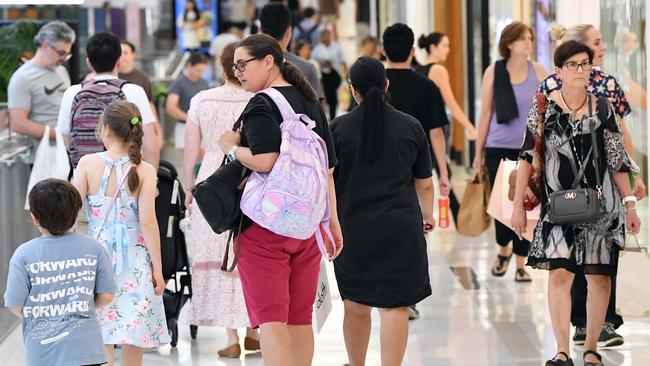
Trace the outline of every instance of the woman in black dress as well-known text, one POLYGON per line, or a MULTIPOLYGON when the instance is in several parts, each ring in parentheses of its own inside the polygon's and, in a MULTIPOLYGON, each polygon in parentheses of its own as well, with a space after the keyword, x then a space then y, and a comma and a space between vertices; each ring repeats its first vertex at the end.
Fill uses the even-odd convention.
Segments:
POLYGON ((625 243, 625 228, 633 235, 639 232, 640 223, 635 206, 636 198, 633 193, 627 173, 631 170, 630 161, 624 150, 623 138, 611 104, 604 98, 599 99, 587 92, 586 86, 593 62, 593 51, 583 43, 571 40, 564 43, 556 49, 554 57, 555 71, 562 81, 562 87, 547 96, 545 116, 539 116, 536 104, 530 109, 526 123, 527 130, 520 157, 512 222, 515 232, 521 237, 526 227, 526 214, 523 204, 534 155, 540 153, 536 146, 543 146, 542 155, 544 197, 540 217, 535 230, 527 264, 538 269, 549 270, 548 303, 558 351, 557 355, 546 363, 547 366, 573 366, 569 353, 569 335, 571 307, 571 287, 575 273, 584 273, 588 282, 587 329, 583 358, 585 366, 602 366, 601 356, 596 352, 598 338, 602 328, 611 288, 610 275, 616 272, 618 253, 625 243), (574 187, 595 189, 601 193, 600 206, 602 214, 593 222, 570 224, 554 223, 550 216, 547 195, 574 187), (597 145, 592 144, 591 128, 595 129, 597 145))
POLYGON ((393 108, 385 99, 388 82, 384 68, 380 61, 370 57, 361 57, 350 69, 351 92, 360 106, 349 113, 334 120, 330 126, 339 163, 334 172, 340 223, 347 245, 334 263, 339 290, 344 302, 344 335, 350 366, 364 365, 370 335, 372 307, 378 308, 381 316, 381 345, 382 365, 400 365, 406 348, 408 331, 408 306, 418 303, 431 294, 423 219, 427 232, 435 226, 433 215, 433 191, 431 158, 426 136, 419 122, 414 118, 393 108))

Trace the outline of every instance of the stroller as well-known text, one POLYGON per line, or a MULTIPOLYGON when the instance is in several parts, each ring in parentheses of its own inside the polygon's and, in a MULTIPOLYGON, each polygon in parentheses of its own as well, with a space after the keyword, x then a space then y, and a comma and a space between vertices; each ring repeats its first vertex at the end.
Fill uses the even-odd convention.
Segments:
POLYGON ((168 329, 172 338, 171 345, 175 347, 178 341, 178 320, 182 307, 192 295, 190 267, 184 233, 180 230, 179 223, 185 214, 185 193, 179 180, 177 171, 171 163, 161 160, 158 171, 158 189, 159 193, 155 201, 156 216, 160 232, 161 256, 163 277, 170 288, 169 281, 173 281, 173 290, 165 289, 163 295, 164 305, 168 329))

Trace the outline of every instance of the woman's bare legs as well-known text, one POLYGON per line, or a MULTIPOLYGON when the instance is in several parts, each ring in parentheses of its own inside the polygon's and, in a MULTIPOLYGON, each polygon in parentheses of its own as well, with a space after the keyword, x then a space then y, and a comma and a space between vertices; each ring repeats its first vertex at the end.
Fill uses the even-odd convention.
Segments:
POLYGON ((381 320, 380 334, 381 356, 381 366, 401 366, 406 349, 408 337, 408 308, 403 308, 379 309, 378 308, 381 320))
POLYGON ((344 300, 344 312, 343 331, 345 344, 350 366, 364 366, 369 342, 371 327, 371 307, 359 304, 348 300, 344 300))
POLYGON ((548 302, 552 325, 557 344, 557 352, 564 352, 570 355, 569 346, 570 318, 571 314, 571 296, 570 292, 574 277, 574 274, 560 267, 559 269, 551 270, 549 274, 548 291, 548 302))
POLYGON ((291 340, 288 327, 286 323, 276 322, 268 322, 260 325, 260 341, 262 352, 262 356, 265 366, 286 366, 291 365, 291 357, 292 353, 291 340))
MULTIPOLYGON (((586 339, 584 347, 585 350, 597 351, 597 342, 602 329, 609 301, 611 286, 611 277, 603 275, 586 275, 588 287, 587 300, 587 330, 586 339)), ((594 355, 588 355, 585 360, 593 363, 598 361, 594 355)))

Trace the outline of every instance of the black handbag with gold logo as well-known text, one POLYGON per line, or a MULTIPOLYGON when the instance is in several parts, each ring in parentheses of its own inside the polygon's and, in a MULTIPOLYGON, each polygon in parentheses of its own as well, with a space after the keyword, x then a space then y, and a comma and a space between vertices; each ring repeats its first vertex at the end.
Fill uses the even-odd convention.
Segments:
POLYGON ((594 222, 602 215, 601 204, 603 197, 599 161, 599 153, 595 130, 596 120, 592 112, 592 108, 591 95, 589 95, 589 115, 588 119, 592 143, 591 149, 582 163, 580 169, 577 173, 571 189, 564 190, 553 192, 549 198, 549 219, 552 223, 559 224, 577 224, 594 222), (590 187, 584 188, 579 186, 580 182, 583 178, 585 169, 590 155, 591 155, 596 175, 596 189, 590 187))

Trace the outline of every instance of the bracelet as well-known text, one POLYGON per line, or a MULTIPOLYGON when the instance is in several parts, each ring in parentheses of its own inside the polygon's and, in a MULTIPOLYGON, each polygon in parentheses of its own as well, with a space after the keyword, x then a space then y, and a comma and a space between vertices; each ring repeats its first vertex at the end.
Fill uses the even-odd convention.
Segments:
POLYGON ((626 196, 622 199, 622 203, 625 204, 628 202, 637 202, 637 200, 636 196, 632 195, 628 195, 630 196, 626 196))

